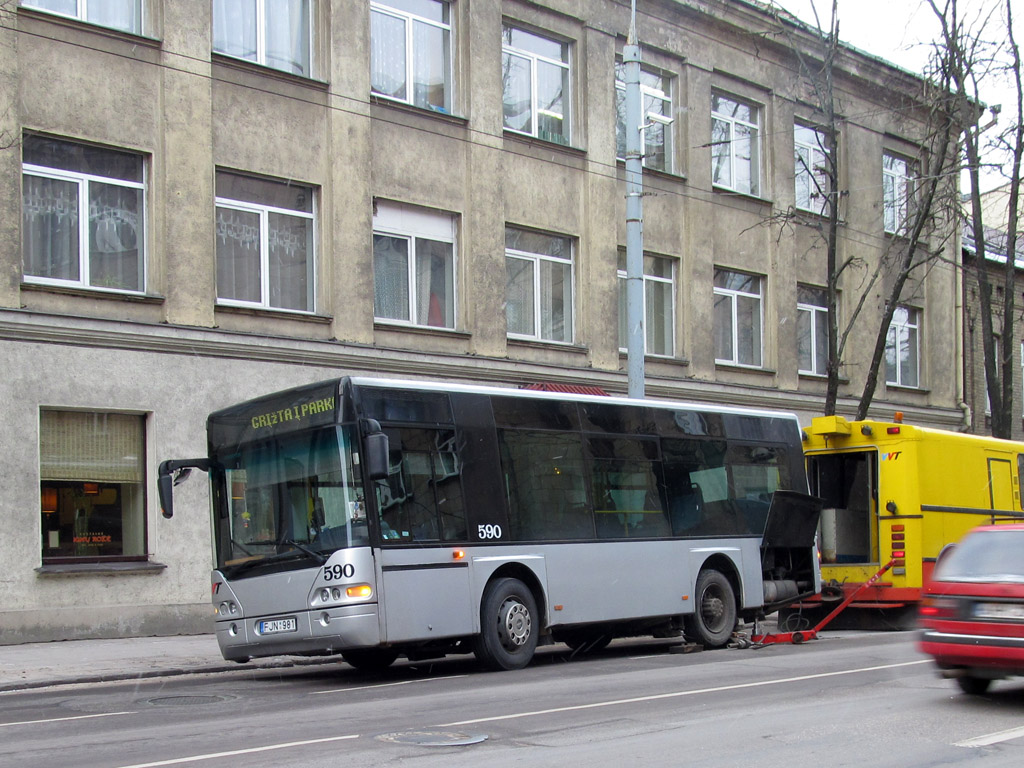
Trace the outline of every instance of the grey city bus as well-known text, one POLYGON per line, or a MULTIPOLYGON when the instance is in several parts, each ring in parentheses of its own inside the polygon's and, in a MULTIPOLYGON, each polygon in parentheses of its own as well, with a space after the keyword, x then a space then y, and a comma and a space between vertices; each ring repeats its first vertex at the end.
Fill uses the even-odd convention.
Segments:
POLYGON ((686 637, 709 648, 728 644, 739 618, 750 619, 820 591, 815 535, 821 503, 807 494, 799 424, 792 414, 674 402, 351 377, 287 390, 215 412, 208 418, 208 458, 162 462, 158 487, 164 516, 172 516, 172 488, 192 467, 210 472, 215 560, 211 589, 222 656, 235 661, 280 654, 311 655, 337 653, 357 668, 381 668, 403 655, 415 660, 471 651, 490 669, 517 669, 529 663, 538 644, 562 642, 578 650, 593 649, 621 636, 686 637))

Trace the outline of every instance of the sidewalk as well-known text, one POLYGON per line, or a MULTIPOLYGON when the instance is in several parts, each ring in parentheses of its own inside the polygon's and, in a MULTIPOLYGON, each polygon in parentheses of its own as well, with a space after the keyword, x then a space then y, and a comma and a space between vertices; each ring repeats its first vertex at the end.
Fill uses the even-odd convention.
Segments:
POLYGON ((65 684, 125 680, 175 675, 235 671, 247 668, 276 668, 325 663, 340 664, 340 657, 272 657, 253 660, 244 665, 222 659, 214 634, 205 635, 84 640, 0 646, 0 692, 11 691, 65 684))

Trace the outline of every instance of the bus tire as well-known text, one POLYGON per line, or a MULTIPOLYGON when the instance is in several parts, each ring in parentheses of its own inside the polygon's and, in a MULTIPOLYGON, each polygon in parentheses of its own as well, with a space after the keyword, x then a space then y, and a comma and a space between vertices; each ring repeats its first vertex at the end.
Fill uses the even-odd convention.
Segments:
POLYGON ((399 654, 397 650, 389 648, 362 648, 343 651, 341 655, 345 662, 358 670, 368 672, 379 672, 389 667, 397 658, 399 654))
POLYGON ((690 639, 708 648, 716 648, 723 647, 730 641, 737 622, 737 611, 735 595, 731 583, 725 575, 715 569, 706 569, 699 573, 695 590, 696 598, 694 614, 686 617, 686 633, 690 639))
POLYGON ((531 661, 537 645, 539 628, 536 602, 529 588, 519 580, 512 578, 500 578, 489 583, 485 589, 481 603, 481 631, 474 642, 474 653, 481 664, 487 669, 496 671, 521 669, 531 661))
POLYGON ((956 682, 964 694, 979 696, 985 694, 988 690, 991 684, 992 680, 987 678, 983 678, 967 675, 956 677, 956 682))

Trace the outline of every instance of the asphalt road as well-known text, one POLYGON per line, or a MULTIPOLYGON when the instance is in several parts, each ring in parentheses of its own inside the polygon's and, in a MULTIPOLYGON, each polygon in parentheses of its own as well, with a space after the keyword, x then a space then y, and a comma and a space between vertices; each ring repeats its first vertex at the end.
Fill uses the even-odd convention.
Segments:
POLYGON ((573 658, 563 645, 542 649, 532 666, 518 672, 484 673, 468 657, 428 664, 397 664, 383 675, 364 675, 343 664, 275 670, 249 670, 123 683, 81 685, 0 694, 0 765, 21 768, 62 766, 118 768, 241 765, 251 768, 290 766, 612 766, 857 766, 1024 765, 1024 680, 998 682, 987 697, 965 697, 952 682, 942 680, 914 647, 913 633, 834 633, 806 644, 688 654, 669 653, 665 641, 622 641, 586 658, 573 658))

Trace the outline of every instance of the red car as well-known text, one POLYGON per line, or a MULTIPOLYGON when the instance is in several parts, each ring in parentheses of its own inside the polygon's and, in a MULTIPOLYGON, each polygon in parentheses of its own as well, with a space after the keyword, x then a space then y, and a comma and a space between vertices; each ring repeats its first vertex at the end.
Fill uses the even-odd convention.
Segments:
POLYGON ((982 526, 972 530, 958 543, 941 552, 930 582, 925 587, 920 612, 921 633, 919 647, 923 652, 932 656, 945 677, 953 677, 966 694, 984 694, 994 679, 1024 674, 1024 524, 982 526))

